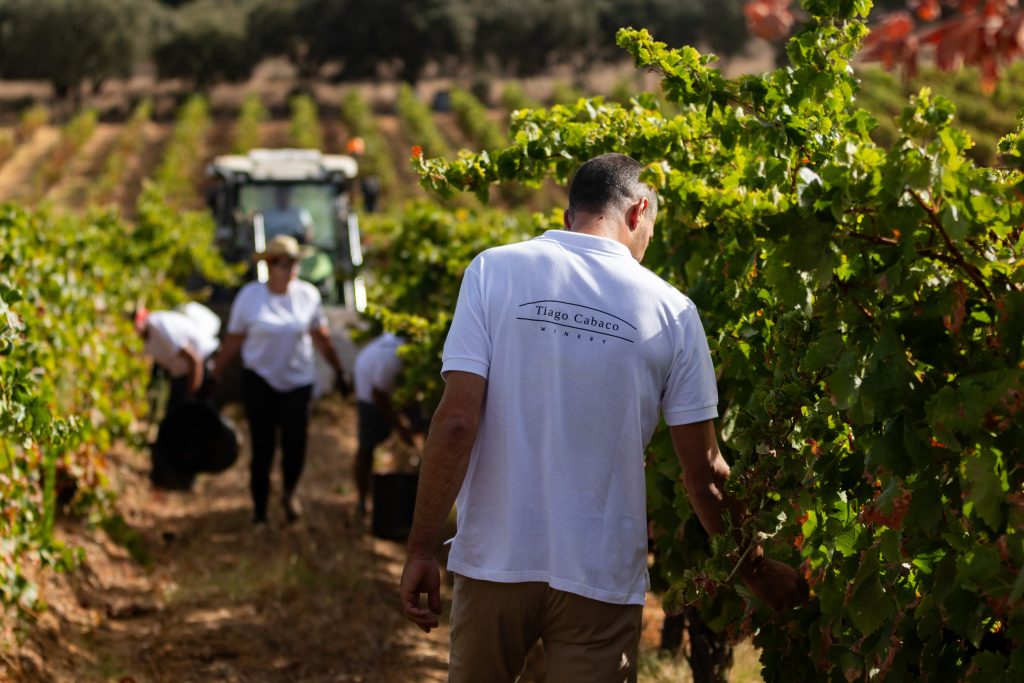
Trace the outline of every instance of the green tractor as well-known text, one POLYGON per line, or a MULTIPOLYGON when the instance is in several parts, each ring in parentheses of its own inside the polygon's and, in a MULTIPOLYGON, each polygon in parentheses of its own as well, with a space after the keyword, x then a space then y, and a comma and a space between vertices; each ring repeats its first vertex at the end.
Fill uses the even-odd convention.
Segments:
MULTIPOLYGON (((217 183, 208 193, 208 203, 216 221, 216 246, 227 261, 251 264, 247 279, 267 280, 266 263, 253 259, 272 238, 280 234, 291 234, 311 251, 300 265, 299 277, 314 284, 320 291, 326 306, 354 313, 363 312, 366 304, 365 286, 359 271, 362 261, 358 218, 351 206, 350 190, 359 171, 355 158, 344 155, 327 155, 311 149, 255 149, 244 155, 227 155, 214 158, 207 168, 207 175, 217 183)), ((215 309, 229 307, 235 290, 214 290, 211 301, 215 309)))

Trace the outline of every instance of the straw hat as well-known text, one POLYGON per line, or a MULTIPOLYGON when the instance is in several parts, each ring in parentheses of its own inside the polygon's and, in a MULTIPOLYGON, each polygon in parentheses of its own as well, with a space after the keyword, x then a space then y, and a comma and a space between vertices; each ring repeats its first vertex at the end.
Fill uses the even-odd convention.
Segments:
POLYGON ((297 239, 290 235, 277 235, 270 240, 264 251, 256 255, 256 259, 272 260, 278 257, 284 256, 295 260, 299 260, 307 256, 311 253, 311 249, 306 246, 300 245, 297 239))

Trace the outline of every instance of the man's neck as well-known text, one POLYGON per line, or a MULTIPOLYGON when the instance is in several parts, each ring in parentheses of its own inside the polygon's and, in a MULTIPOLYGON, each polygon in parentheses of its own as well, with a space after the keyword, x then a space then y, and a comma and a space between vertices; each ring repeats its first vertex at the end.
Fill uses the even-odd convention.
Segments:
POLYGON ((567 227, 568 231, 602 237, 622 242, 622 226, 606 214, 578 214, 572 223, 567 227))

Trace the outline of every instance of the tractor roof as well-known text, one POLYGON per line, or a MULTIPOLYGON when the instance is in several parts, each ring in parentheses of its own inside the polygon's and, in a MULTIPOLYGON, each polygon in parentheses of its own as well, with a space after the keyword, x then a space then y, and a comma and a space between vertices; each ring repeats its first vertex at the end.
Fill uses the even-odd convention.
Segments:
POLYGON ((359 170, 355 159, 346 155, 326 155, 315 149, 253 149, 246 155, 225 155, 214 158, 207 168, 207 175, 220 177, 229 182, 297 182, 308 181, 337 182, 354 178, 359 170))

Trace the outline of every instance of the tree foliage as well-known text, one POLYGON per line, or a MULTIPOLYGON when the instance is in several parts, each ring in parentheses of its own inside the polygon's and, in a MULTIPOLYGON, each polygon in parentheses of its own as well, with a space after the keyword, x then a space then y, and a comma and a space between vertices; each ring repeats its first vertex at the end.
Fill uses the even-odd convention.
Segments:
POLYGON ((413 3, 406 0, 382 0, 372 3, 355 0, 289 0, 284 3, 268 0, 256 7, 249 20, 250 35, 263 56, 284 55, 298 66, 301 74, 311 77, 327 64, 336 64, 340 78, 364 78, 390 73, 410 82, 415 81, 430 63, 455 59, 466 54, 472 41, 473 17, 466 8, 467 0, 434 0, 413 3))
POLYGON ((615 30, 624 25, 647 25, 662 39, 678 43, 703 43, 723 53, 739 52, 744 48, 742 0, 721 0, 712 6, 701 0, 381 0, 197 0, 186 2, 148 0, 7 0, 0 4, 0 75, 10 78, 42 78, 50 80, 62 95, 83 83, 129 74, 136 65, 150 57, 162 78, 181 78, 202 89, 219 82, 244 80, 263 57, 285 57, 295 66, 302 81, 309 82, 324 72, 343 80, 392 75, 413 83, 432 65, 452 74, 475 68, 515 75, 531 75, 558 64, 583 66, 597 60, 622 57, 611 45, 615 30))
POLYGON ((448 160, 414 157, 424 185, 444 195, 468 190, 485 199, 493 182, 565 180, 582 161, 609 150, 628 153, 646 164, 645 176, 661 193, 664 206, 646 264, 692 296, 702 313, 720 377, 722 442, 733 467, 727 490, 746 503, 747 515, 733 522, 746 540, 700 536, 666 432, 657 434, 648 455, 648 493, 663 573, 673 584, 665 603, 671 609, 698 602, 709 624, 737 635, 754 631, 767 680, 1010 681, 1024 677, 1024 470, 1021 466, 1024 428, 1024 205, 1019 201, 1024 163, 1024 128, 1003 140, 1004 172, 976 166, 964 155, 972 140, 953 124, 953 105, 923 89, 904 106, 894 143, 884 148, 869 137, 875 121, 855 101, 858 84, 849 66, 866 33, 867 0, 804 0, 807 23, 787 44, 790 65, 770 73, 728 80, 693 48, 669 50, 644 31, 622 31, 618 40, 641 67, 661 71, 663 90, 680 113, 666 118, 653 96, 641 96, 625 107, 596 99, 514 115, 510 147, 448 160), (755 538, 764 541, 768 554, 800 566, 813 588, 811 603, 788 614, 770 615, 732 588, 737 560, 755 538))
POLYGON ((51 82, 58 96, 62 97, 76 90, 87 81, 96 84, 108 78, 127 76, 145 53, 152 7, 148 0, 6 0, 0 6, 0 76, 10 79, 39 79, 51 82))
POLYGON ((216 2, 197 0, 168 15, 168 21, 164 29, 164 37, 153 47, 152 56, 160 78, 183 78, 201 89, 224 81, 233 82, 245 80, 251 73, 258 55, 246 31, 246 22, 253 0, 235 0, 231 2, 216 2))

